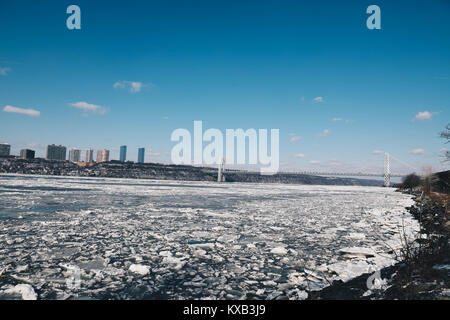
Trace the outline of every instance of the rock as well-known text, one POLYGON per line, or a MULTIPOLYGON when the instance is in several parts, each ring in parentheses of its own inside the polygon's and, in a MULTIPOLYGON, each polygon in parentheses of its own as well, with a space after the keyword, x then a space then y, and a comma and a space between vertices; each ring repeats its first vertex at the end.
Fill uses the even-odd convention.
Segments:
POLYGON ((129 271, 142 275, 146 275, 150 272, 150 268, 147 266, 142 265, 138 264, 133 264, 129 267, 129 271))

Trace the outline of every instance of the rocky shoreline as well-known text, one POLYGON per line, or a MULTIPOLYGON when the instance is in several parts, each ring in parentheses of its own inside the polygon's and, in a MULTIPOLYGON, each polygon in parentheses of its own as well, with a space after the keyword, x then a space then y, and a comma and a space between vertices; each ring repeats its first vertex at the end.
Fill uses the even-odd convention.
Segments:
POLYGON ((414 194, 415 205, 407 208, 410 214, 419 221, 421 228, 420 236, 412 243, 404 244, 398 264, 381 269, 379 275, 367 273, 352 279, 347 282, 335 281, 329 286, 319 291, 308 292, 308 299, 313 300, 436 300, 450 300, 450 220, 448 220, 448 209, 445 205, 415 192, 414 194), (376 275, 375 286, 373 280, 376 275), (370 290, 369 287, 371 283, 373 286, 370 290))

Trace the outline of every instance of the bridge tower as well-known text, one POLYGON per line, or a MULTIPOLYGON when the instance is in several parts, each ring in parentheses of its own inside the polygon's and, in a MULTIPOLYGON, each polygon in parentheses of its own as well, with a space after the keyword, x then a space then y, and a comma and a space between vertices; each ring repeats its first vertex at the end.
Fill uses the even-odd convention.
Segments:
POLYGON ((220 163, 219 162, 218 175, 217 182, 224 182, 225 180, 225 178, 223 174, 225 169, 224 170, 225 164, 225 159, 223 156, 220 163))
POLYGON ((386 187, 390 187, 390 166, 389 157, 389 153, 385 152, 384 159, 384 186, 386 187))

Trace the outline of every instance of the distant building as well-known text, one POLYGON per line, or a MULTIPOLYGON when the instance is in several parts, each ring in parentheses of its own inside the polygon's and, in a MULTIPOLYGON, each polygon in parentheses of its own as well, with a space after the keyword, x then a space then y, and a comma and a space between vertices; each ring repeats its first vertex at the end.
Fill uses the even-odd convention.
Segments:
POLYGON ((98 150, 97 153, 97 162, 108 162, 109 160, 109 150, 103 149, 105 150, 98 150))
POLYGON ((139 148, 138 151, 138 161, 136 162, 140 163, 144 163, 145 148, 139 148))
POLYGON ((10 150, 11 146, 9 144, 5 143, 1 144, 0 145, 0 156, 9 156, 10 154, 10 150))
POLYGON ((69 161, 74 162, 80 162, 81 158, 81 150, 75 148, 71 148, 69 151, 69 161))
POLYGON ((93 162, 93 150, 91 149, 87 149, 86 151, 86 155, 85 162, 93 162))
POLYGON ((48 145, 46 149, 46 159, 49 160, 59 160, 63 161, 66 160, 66 147, 59 145, 58 146, 53 144, 52 145, 48 145))
POLYGON ((120 162, 125 162, 126 160, 127 146, 124 145, 120 147, 120 162))
POLYGON ((35 151, 33 150, 27 149, 23 149, 21 150, 20 151, 20 158, 23 159, 34 159, 35 157, 35 151))

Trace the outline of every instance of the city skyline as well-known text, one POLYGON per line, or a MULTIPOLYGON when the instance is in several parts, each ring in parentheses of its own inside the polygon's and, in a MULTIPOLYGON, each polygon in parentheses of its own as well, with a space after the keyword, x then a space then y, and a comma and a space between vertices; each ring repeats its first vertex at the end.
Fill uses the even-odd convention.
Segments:
MULTIPOLYGON (((110 159, 120 159, 118 146, 126 144, 131 151, 144 146, 147 162, 170 163, 171 132, 178 128, 192 129, 193 120, 202 120, 206 127, 224 129, 280 128, 280 170, 300 169, 370 171, 382 171, 384 152, 388 152, 412 167, 419 168, 429 165, 438 171, 448 167, 441 158, 448 147, 438 136, 450 119, 450 57, 448 3, 444 1, 426 2, 378 1, 382 17, 381 30, 368 30, 365 24, 367 3, 352 1, 339 2, 323 1, 306 5, 292 0, 279 4, 273 1, 232 3, 167 4, 152 2, 138 2, 125 8, 115 3, 108 4, 108 16, 98 2, 78 1, 82 14, 82 29, 74 31, 65 28, 66 4, 53 1, 38 3, 29 1, 26 12, 15 2, 4 2, 0 16, 0 33, 5 43, 0 52, 0 142, 10 142, 14 154, 25 148, 36 150, 36 157, 44 157, 46 145, 53 143, 79 149, 110 150, 110 159), (323 5, 331 9, 324 12, 323 5)), ((406 172, 412 169, 394 161, 392 170, 406 172)), ((138 161, 138 152, 128 154, 130 161, 138 161)))
MULTIPOLYGON (((49 147, 56 147, 63 148, 69 151, 67 156, 65 160, 73 162, 94 162, 94 156, 93 158, 94 151, 108 151, 108 159, 110 154, 111 149, 104 148, 97 150, 91 149, 93 148, 81 149, 72 147, 68 149, 65 145, 60 145, 50 144, 45 146, 45 153, 41 156, 36 156, 36 158, 40 158, 50 160, 62 160, 60 159, 51 159, 51 156, 49 156, 49 147), (84 158, 82 155, 84 150, 84 158)), ((13 146, 5 142, 0 144, 0 156, 5 156, 22 157, 22 152, 32 151, 34 156, 35 150, 28 148, 20 149, 18 154, 11 152, 13 146)), ((119 158, 115 159, 111 158, 109 161, 113 160, 123 162, 129 161, 141 163, 144 163, 145 155, 145 148, 139 147, 137 150, 137 160, 126 160, 122 161, 119 153, 119 158)), ((124 156, 127 157, 127 146, 124 145, 119 148, 125 147, 125 152, 124 156)))

